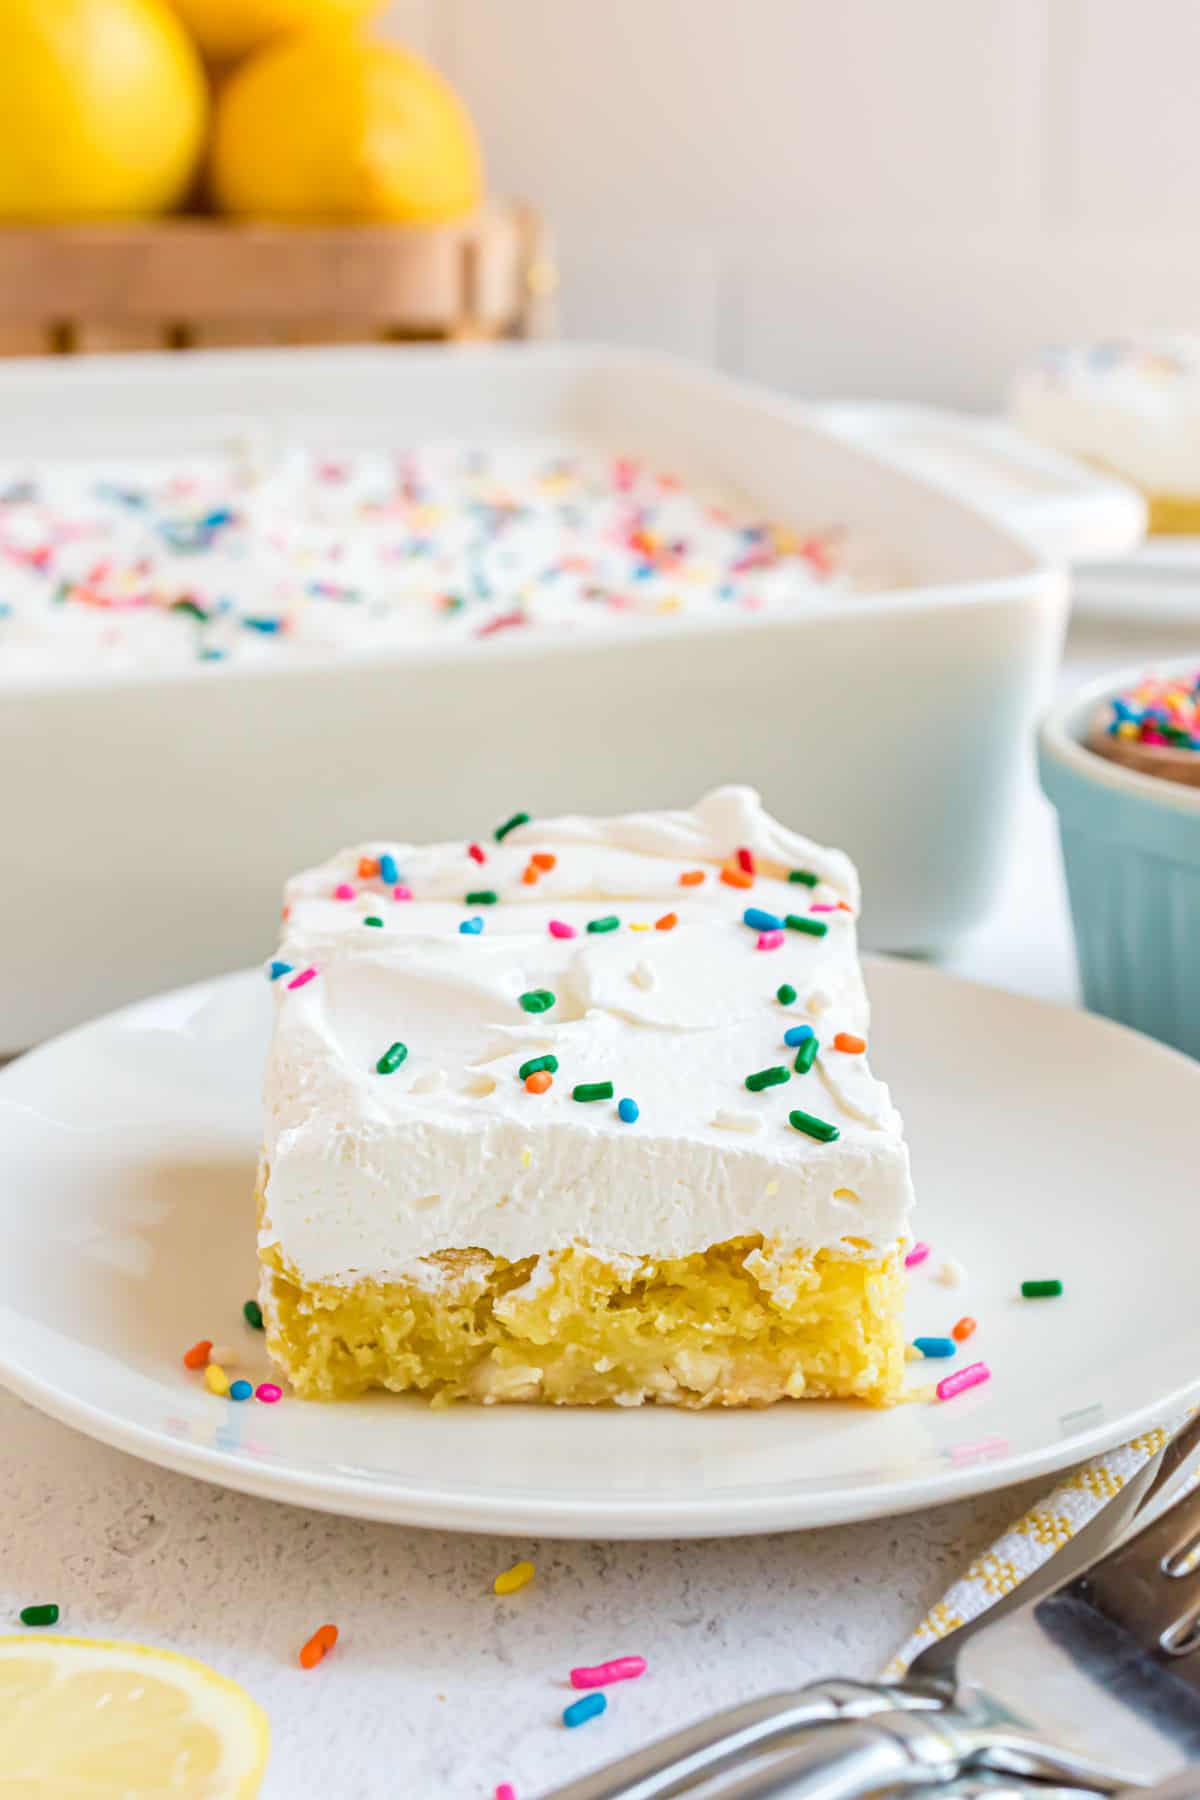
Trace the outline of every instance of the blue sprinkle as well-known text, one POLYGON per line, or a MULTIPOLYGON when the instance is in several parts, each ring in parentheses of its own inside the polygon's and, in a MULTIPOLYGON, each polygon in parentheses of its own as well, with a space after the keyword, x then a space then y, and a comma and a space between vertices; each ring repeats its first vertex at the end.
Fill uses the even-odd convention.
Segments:
POLYGON ((278 960, 274 960, 269 964, 268 975, 269 980, 273 982, 277 980, 282 976, 292 971, 294 965, 278 960))
POLYGON ((250 616, 245 616, 242 621, 243 627, 267 634, 278 633, 282 628, 282 620, 277 618, 250 616))
POLYGON ((224 508, 212 511, 204 516, 200 523, 204 526, 211 528, 219 527, 232 522, 235 516, 232 510, 224 508))
POLYGON ((476 935, 481 934, 484 928, 484 919, 478 915, 460 922, 459 929, 460 934, 476 935))
POLYGON ((231 1383, 229 1390, 229 1399, 236 1401, 244 1401, 250 1398, 253 1392, 252 1384, 244 1379, 238 1379, 231 1383))
POLYGON ((227 652, 223 649, 215 647, 203 647, 199 653, 199 659, 205 661, 216 661, 225 659, 227 652))
POLYGON ((762 909, 754 907, 749 907, 744 911, 743 918, 744 924, 753 929, 763 932, 779 930, 783 930, 783 920, 775 915, 762 909))
POLYGON ((571 1728, 576 1727, 601 1714, 606 1710, 607 1704, 606 1694, 594 1690, 566 1707, 562 1715, 564 1726, 571 1728))
POLYGON ((622 1098, 618 1104, 618 1115, 623 1122, 632 1124, 639 1118, 639 1108, 636 1102, 631 1098, 622 1098))
POLYGON ((913 1339, 914 1346, 925 1358, 944 1358, 954 1356, 958 1347, 954 1339, 947 1337, 936 1337, 930 1336, 913 1339))
POLYGON ((788 1046, 796 1047, 814 1035, 814 1029, 809 1025, 805 1024, 789 1028, 784 1034, 784 1041, 788 1046))
POLYGON ((379 864, 380 874, 383 880, 390 885, 396 885, 400 879, 398 868, 394 858, 389 852, 383 852, 379 858, 379 864))

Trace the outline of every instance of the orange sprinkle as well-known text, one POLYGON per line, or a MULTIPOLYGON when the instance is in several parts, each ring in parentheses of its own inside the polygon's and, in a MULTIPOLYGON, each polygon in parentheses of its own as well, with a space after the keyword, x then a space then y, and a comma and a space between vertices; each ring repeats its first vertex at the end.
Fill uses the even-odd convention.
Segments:
POLYGON ((676 913, 672 912, 668 912, 655 921, 655 928, 660 931, 672 930, 678 922, 678 917, 676 913))
POLYGON ((752 875, 736 867, 727 867, 722 870, 721 881, 726 884, 736 888, 747 889, 753 887, 754 879, 752 875))
POLYGON ((183 1355, 183 1362, 185 1367, 193 1370, 202 1368, 206 1366, 212 1346, 212 1340, 199 1340, 183 1355))
POLYGON ((531 860, 523 872, 522 880, 525 885, 534 885, 540 878, 540 871, 531 860))
POLYGON ((977 1330, 977 1321, 972 1317, 966 1314, 953 1326, 950 1334, 955 1341, 961 1343, 967 1340, 977 1330))
POLYGON ((862 1054, 866 1049, 866 1041, 859 1036, 845 1032, 840 1032, 835 1035, 833 1042, 836 1050, 849 1054, 862 1054))
POLYGON ((552 871, 556 866, 557 858, 555 854, 542 852, 532 854, 530 861, 539 869, 544 872, 552 871))
POLYGON ((702 870, 692 870, 681 873, 679 880, 680 885, 687 886, 694 886, 703 883, 706 877, 706 872, 702 870))
POLYGON ((524 1084, 527 1091, 533 1094, 543 1094, 552 1086, 552 1076, 549 1070, 539 1070, 530 1074, 526 1079, 524 1084))
POLYGON ((301 1666, 306 1669, 314 1668, 336 1644, 338 1637, 338 1628, 330 1623, 322 1626, 312 1635, 299 1652, 299 1661, 301 1666))
POLYGON ((375 859, 364 856, 359 859, 357 872, 360 879, 372 879, 379 875, 379 862, 375 859))
POLYGON ((281 910, 281 919, 285 922, 289 919, 291 910, 290 905, 285 905, 281 910))
POLYGON ((837 908, 851 913, 853 912, 853 908, 848 903, 843 900, 839 900, 837 903, 837 908))

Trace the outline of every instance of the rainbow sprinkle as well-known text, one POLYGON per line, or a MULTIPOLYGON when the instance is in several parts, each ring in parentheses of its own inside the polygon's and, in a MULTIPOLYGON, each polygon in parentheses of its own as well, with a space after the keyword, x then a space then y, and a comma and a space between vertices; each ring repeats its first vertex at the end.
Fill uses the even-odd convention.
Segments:
POLYGON ((939 1400, 946 1401, 967 1390, 991 1379, 991 1371, 986 1363, 978 1362, 967 1366, 942 1379, 936 1386, 936 1393, 939 1400))
POLYGON ((1109 735, 1160 748, 1170 747, 1200 752, 1200 673, 1199 669, 1193 676, 1178 678, 1149 676, 1110 701, 1112 716, 1107 726, 1109 735))

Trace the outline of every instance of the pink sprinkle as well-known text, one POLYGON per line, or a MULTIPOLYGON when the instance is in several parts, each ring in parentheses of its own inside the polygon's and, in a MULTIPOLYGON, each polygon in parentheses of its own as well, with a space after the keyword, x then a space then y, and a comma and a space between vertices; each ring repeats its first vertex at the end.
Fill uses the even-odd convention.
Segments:
POLYGON ((481 846, 477 843, 471 843, 468 847, 468 855, 479 864, 486 863, 486 855, 481 846))
POLYGON ((282 1389, 274 1383, 267 1382, 259 1384, 255 1391, 257 1400, 267 1404, 273 1404, 279 1402, 282 1398, 282 1389))
POLYGON ((785 933, 781 930, 772 930, 759 934, 757 941, 757 948, 761 951, 768 951, 777 949, 782 946, 785 940, 785 933))
POLYGON ((811 913, 829 913, 839 909, 836 904, 817 903, 812 905, 809 909, 811 913))
POLYGON ((755 862, 753 854, 748 848, 739 848, 736 854, 739 867, 746 873, 753 875, 755 871, 755 862))
POLYGON ((939 1400, 944 1401, 951 1399, 964 1391, 988 1381, 992 1375, 987 1363, 978 1362, 967 1366, 946 1377, 936 1385, 936 1392, 939 1400))
POLYGON ((315 967, 311 966, 298 974, 286 984, 289 990, 297 989, 306 985, 315 978, 318 972, 315 967))
POLYGON ((495 1788, 494 1800, 517 1800, 516 1790, 509 1782, 503 1782, 495 1788))
POLYGON ((412 890, 407 886, 402 884, 393 888, 393 898, 397 901, 411 901, 413 898, 412 890))
POLYGON ((554 937, 560 939, 572 938, 577 935, 577 928, 561 920, 550 920, 548 927, 550 934, 554 937))
POLYGON ((929 1245, 923 1241, 917 1241, 905 1258, 905 1264, 906 1268, 916 1267, 925 1261, 931 1253, 929 1245))
POLYGON ((347 883, 341 883, 336 886, 334 890, 334 898, 340 900, 345 901, 354 899, 356 894, 355 888, 351 885, 347 883))
POLYGON ((570 1671, 571 1686, 577 1689, 592 1689, 602 1687, 615 1682, 637 1678, 646 1671, 646 1660, 638 1655, 614 1659, 593 1667, 577 1667, 570 1671))

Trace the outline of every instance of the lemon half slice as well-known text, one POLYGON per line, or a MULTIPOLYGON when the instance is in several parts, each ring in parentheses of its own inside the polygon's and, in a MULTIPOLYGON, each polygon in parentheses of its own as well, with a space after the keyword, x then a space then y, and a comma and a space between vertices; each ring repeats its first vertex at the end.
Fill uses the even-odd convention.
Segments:
POLYGON ((0 1793, 14 1792, 26 1800, 139 1800, 170 1795, 172 1800, 255 1800, 266 1766, 270 1736, 266 1715, 244 1690, 200 1662, 173 1653, 130 1643, 24 1635, 0 1638, 0 1793))

